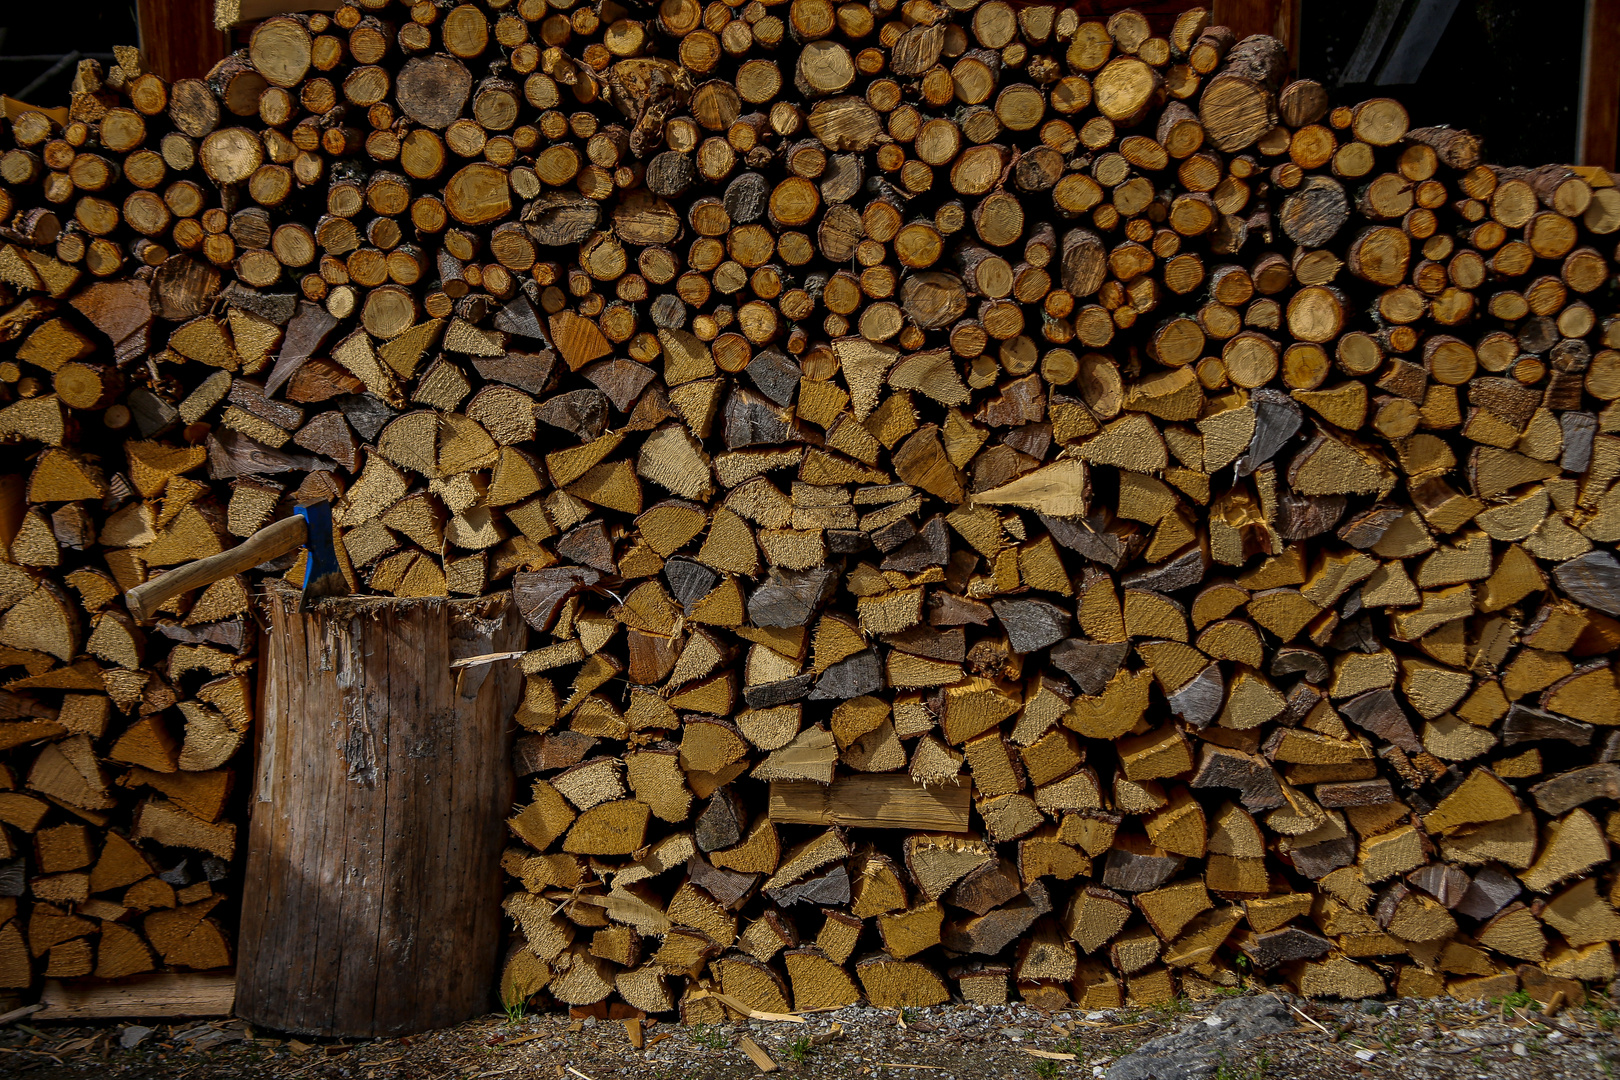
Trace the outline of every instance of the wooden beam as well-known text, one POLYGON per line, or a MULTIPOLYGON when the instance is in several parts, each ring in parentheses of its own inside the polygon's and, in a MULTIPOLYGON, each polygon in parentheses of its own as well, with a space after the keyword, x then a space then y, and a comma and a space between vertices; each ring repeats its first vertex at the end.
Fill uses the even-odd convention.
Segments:
POLYGON ((83 985, 51 980, 45 982, 41 1002, 44 1007, 33 1017, 40 1021, 67 1019, 81 1020, 162 1017, 195 1017, 228 1016, 232 1012, 235 996, 235 978, 232 972, 201 972, 182 974, 166 973, 134 976, 111 982, 83 985))
POLYGON ((213 0, 137 0, 141 49, 149 69, 170 82, 185 78, 201 78, 231 50, 227 35, 213 28, 213 0))
POLYGON ((1255 34, 1268 34, 1279 39, 1288 49, 1291 71, 1297 71, 1299 58, 1299 14, 1297 0, 1216 0, 1211 6, 1211 20, 1213 24, 1229 26, 1240 39, 1255 34))
POLYGON ((844 777, 827 786, 811 781, 776 781, 771 784, 769 799, 769 818, 775 822, 924 830, 963 831, 968 827, 971 792, 968 783, 925 787, 904 774, 869 774, 844 777))
POLYGON ((1620 141, 1620 0, 1587 0, 1582 69, 1582 83, 1577 122, 1576 158, 1579 164, 1613 170, 1617 164, 1617 145, 1620 141))

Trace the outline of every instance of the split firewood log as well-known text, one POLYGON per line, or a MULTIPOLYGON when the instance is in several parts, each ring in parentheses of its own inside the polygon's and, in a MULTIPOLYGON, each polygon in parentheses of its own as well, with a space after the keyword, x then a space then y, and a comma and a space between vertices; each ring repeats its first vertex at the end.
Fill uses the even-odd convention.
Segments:
POLYGON ((1620 318, 1611 298, 1620 188, 1598 168, 1497 168, 1467 131, 1413 127, 1397 99, 1337 102, 1266 35, 1240 39, 1201 10, 1092 20, 1072 10, 985 0, 953 11, 801 1, 753 11, 667 0, 654 10, 348 0, 332 12, 267 18, 207 78, 166 85, 130 49, 80 66, 66 119, 20 110, 0 131, 0 436, 17 449, 0 495, 0 985, 226 965, 242 754, 254 724, 255 597, 270 574, 301 580, 301 563, 278 561, 170 603, 144 628, 123 615, 119 594, 313 501, 332 502, 344 572, 357 593, 471 597, 510 588, 532 632, 513 764, 527 786, 509 821, 512 939, 501 995, 714 1021, 754 1011, 967 1001, 1110 1009, 1261 977, 1307 995, 1564 993, 1615 975, 1608 843, 1620 839, 1620 694, 1611 657, 1620 641, 1620 318))

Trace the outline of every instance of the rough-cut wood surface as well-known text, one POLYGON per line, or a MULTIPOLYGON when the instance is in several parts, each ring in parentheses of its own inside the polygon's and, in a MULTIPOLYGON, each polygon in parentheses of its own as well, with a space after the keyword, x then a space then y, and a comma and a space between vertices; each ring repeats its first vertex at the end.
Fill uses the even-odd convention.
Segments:
POLYGON ((965 831, 969 825, 970 792, 966 786, 953 785, 931 789, 906 776, 851 776, 826 786, 808 781, 772 782, 768 814, 772 821, 796 824, 830 824, 855 827, 921 830, 965 831))
POLYGON ((55 980, 46 980, 39 1000, 44 1007, 32 1015, 35 1020, 81 1020, 232 1016, 236 992, 234 972, 197 972, 138 975, 118 980, 87 984, 70 984, 55 980))
POLYGON ((508 662, 452 672, 445 660, 508 650, 524 635, 508 601, 339 600, 300 616, 293 596, 271 597, 248 858, 238 965, 237 1014, 267 1028, 333 1036, 397 1035, 455 1023, 483 1010, 498 967, 499 856, 509 795, 508 719, 518 700, 520 677, 508 662))

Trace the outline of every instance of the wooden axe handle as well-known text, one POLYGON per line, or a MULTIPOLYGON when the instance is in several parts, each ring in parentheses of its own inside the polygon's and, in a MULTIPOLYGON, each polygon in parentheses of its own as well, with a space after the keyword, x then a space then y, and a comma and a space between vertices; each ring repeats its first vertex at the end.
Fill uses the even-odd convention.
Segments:
POLYGON ((171 570, 129 591, 126 595, 127 607, 137 622, 145 623, 164 602, 176 596, 246 570, 298 548, 307 540, 307 523, 303 517, 294 515, 280 520, 260 530, 234 548, 171 570))

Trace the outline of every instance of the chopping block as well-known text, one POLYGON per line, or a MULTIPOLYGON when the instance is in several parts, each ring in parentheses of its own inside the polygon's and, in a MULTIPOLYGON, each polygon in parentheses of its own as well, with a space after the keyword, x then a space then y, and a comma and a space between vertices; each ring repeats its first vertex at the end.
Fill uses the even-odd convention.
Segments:
POLYGON ((505 654, 522 649, 526 627, 506 593, 475 600, 360 597, 329 599, 301 612, 299 592, 289 588, 269 593, 269 632, 262 636, 259 724, 237 968, 236 1013, 257 1026, 311 1035, 349 1037, 397 1036, 458 1023, 490 1009, 498 975, 502 889, 500 861, 513 792, 508 748, 523 676, 505 654), (482 662, 452 668, 453 661, 477 657, 482 662))

